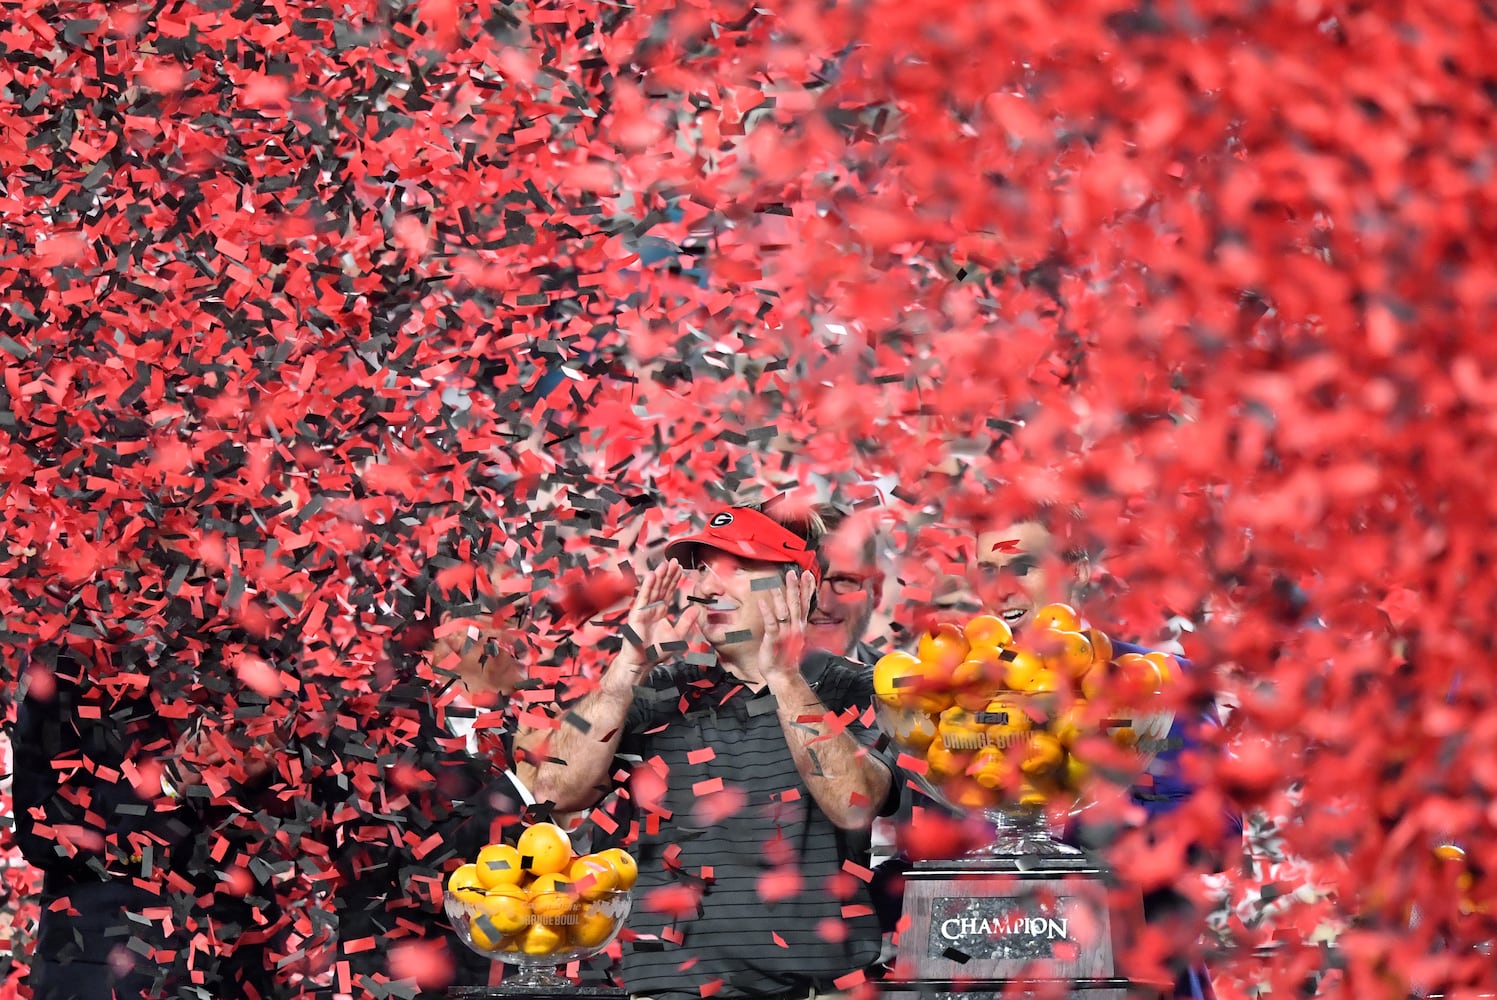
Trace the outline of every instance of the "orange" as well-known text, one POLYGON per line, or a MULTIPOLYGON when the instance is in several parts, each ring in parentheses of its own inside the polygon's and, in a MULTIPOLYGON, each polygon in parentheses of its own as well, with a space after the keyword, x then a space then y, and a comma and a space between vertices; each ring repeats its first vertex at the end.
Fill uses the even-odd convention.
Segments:
POLYGON ((1026 693, 1054 692, 1059 689, 1060 679, 1056 672, 1047 667, 1039 656, 1028 650, 1015 650, 1015 657, 1006 663, 1004 669, 1004 683, 1010 690, 1026 693))
POLYGON ((963 630, 965 637, 971 646, 1002 647, 1010 645, 1013 640, 1012 630, 1003 619, 995 615, 981 614, 968 621, 963 630))
POLYGON ((615 847, 597 853, 593 856, 601 859, 612 865, 618 874, 617 888, 621 890, 628 890, 632 888, 637 880, 638 872, 637 864, 634 858, 622 849, 615 847))
POLYGON ((978 721, 984 722, 987 738, 1001 747, 1013 744, 1014 738, 1030 732, 1033 722, 1024 710, 1021 700, 1014 696, 1001 696, 989 702, 978 721))
POLYGON ((913 708, 930 716, 935 716, 949 708, 954 704, 954 696, 951 692, 948 679, 940 688, 933 687, 914 697, 913 708))
POLYGON ((477 866, 473 864, 464 864, 454 871, 449 878, 446 889, 463 903, 474 904, 481 902, 485 895, 485 888, 481 882, 477 866))
POLYGON ((955 625, 942 623, 934 626, 932 630, 923 634, 918 641, 916 653, 919 659, 927 668, 923 673, 927 680, 938 683, 949 678, 955 667, 968 657, 970 646, 961 629, 955 625))
POLYGON ((1091 643, 1093 651, 1093 661, 1097 664, 1109 662, 1113 657, 1113 644, 1108 635, 1095 627, 1083 631, 1091 643))
POLYGON ((525 871, 535 875, 556 874, 567 870, 573 858, 571 843, 565 831, 553 823, 539 823, 529 827, 522 832, 517 842, 518 852, 526 866, 525 871))
POLYGON ((945 747, 954 751, 972 751, 980 749, 985 743, 985 726, 978 722, 974 714, 959 707, 954 707, 942 712, 938 726, 938 732, 945 747))
POLYGON ((610 862, 595 855, 587 855, 572 862, 568 874, 573 883, 580 898, 587 900, 597 900, 618 887, 619 873, 610 862))
POLYGON ((1175 658, 1168 653, 1160 651, 1152 651, 1144 654, 1144 658, 1156 668, 1157 682, 1156 691, 1161 691, 1178 677, 1180 673, 1180 668, 1175 658))
POLYGON ((481 849, 475 863, 478 879, 485 889, 491 889, 501 885, 518 885, 524 874, 520 852, 516 847, 502 843, 488 845, 481 849))
POLYGON ((1069 749, 1079 741, 1085 731, 1086 705, 1085 701, 1077 701, 1061 711, 1050 723, 1050 730, 1063 746, 1069 749))
POLYGON ((1432 850, 1436 858, 1447 861, 1464 861, 1466 857, 1466 851, 1460 846, 1453 843, 1441 843, 1432 850))
POLYGON ((617 921, 605 911, 591 904, 587 904, 579 911, 576 923, 571 927, 570 935, 573 942, 579 946, 586 948, 593 948, 602 945, 613 932, 617 921))
POLYGON ((1160 667, 1144 654, 1128 652, 1120 655, 1113 663, 1114 670, 1110 680, 1111 694, 1120 705, 1139 706, 1159 691, 1161 680, 1160 667))
POLYGON ((496 927, 490 918, 481 914, 469 920, 468 929, 472 940, 475 946, 481 950, 490 952, 499 951, 505 947, 505 935, 498 932, 496 927))
POLYGON ((1049 645, 1047 649, 1053 665, 1071 678, 1080 678, 1092 668, 1094 661, 1094 653, 1091 642, 1082 632, 1053 631, 1048 634, 1049 645))
POLYGON ((970 768, 974 780, 982 787, 989 790, 996 790, 1004 785, 1008 769, 1004 749, 991 744, 979 751, 970 768))
POLYGON ((1091 766, 1073 755, 1067 754, 1063 776, 1064 786, 1073 791, 1080 791, 1084 789, 1091 776, 1091 766))
POLYGON ((535 923, 530 926, 520 938, 520 950, 528 955, 538 956, 554 954, 564 946, 565 940, 561 932, 556 928, 540 923, 535 923))
POLYGON ((1022 806, 1035 807, 1043 806, 1049 798, 1045 791, 1034 785, 1026 782, 1020 785, 1019 801, 1022 806))
POLYGON ((1053 735, 1047 732, 1035 732, 1032 737, 1027 753, 1019 767, 1029 777, 1048 776, 1062 767, 1066 756, 1066 752, 1060 741, 1053 735))
POLYGON ((935 781, 963 774, 973 756, 970 751, 953 751, 947 748, 941 740, 935 740, 927 749, 928 778, 935 781))
POLYGON ((943 791, 949 801, 960 809, 975 810, 986 808, 994 804, 992 792, 984 788, 974 779, 959 776, 943 784, 943 791))
POLYGON ((980 711, 997 691, 1002 681, 1002 666, 995 660, 969 659, 958 665, 952 676, 952 686, 956 705, 969 711, 980 711))
POLYGON ((572 909, 576 902, 576 891, 572 882, 564 876, 552 873, 539 876, 529 885, 528 894, 530 908, 535 917, 550 920, 564 916, 572 909))
POLYGON ((891 707, 905 707, 913 704, 923 675, 920 660, 912 654, 901 651, 895 651, 882 656, 874 665, 873 678, 875 694, 880 701, 891 707))
MULTIPOLYGON (((531 924, 532 913, 526 890, 514 885, 501 885, 491 890, 479 906, 479 915, 487 917, 493 930, 503 936, 517 933, 531 924)), ((473 921, 475 925, 480 922, 476 916, 473 921)))
POLYGON ((902 746, 918 754, 925 752, 937 734, 937 727, 928 716, 917 712, 908 712, 893 725, 893 737, 902 746))
POLYGON ((968 660, 979 660, 987 663, 998 664, 1003 663, 1003 655, 1007 647, 985 642, 976 642, 969 645, 968 660))
POLYGON ((1082 627, 1079 613, 1070 605, 1058 602, 1045 605, 1036 611, 1031 623, 1031 628, 1042 629, 1052 629, 1062 631, 1079 631, 1082 627))
POLYGON ((1080 680, 1081 695, 1086 699, 1096 699, 1110 694, 1109 690, 1113 685, 1113 680, 1117 673, 1116 661, 1098 661, 1080 680))

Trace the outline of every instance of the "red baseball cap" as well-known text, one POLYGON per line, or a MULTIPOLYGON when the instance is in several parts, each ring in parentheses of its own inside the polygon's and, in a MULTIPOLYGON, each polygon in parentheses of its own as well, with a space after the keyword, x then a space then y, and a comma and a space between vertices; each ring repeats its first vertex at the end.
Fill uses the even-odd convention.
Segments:
POLYGON ((713 548, 743 558, 776 563, 791 563, 812 574, 819 584, 821 576, 821 566, 816 555, 802 538, 770 517, 753 508, 735 507, 718 511, 710 516, 704 529, 696 534, 673 541, 667 545, 664 556, 686 562, 699 547, 713 548))

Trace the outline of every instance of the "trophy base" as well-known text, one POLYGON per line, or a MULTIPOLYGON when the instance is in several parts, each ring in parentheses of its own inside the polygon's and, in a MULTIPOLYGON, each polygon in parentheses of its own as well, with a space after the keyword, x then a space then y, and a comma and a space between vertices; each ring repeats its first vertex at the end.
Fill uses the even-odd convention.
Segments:
POLYGON ((905 929, 900 933, 893 975, 880 986, 882 994, 908 1000, 943 997, 1057 996, 1057 986, 1087 1000, 1120 1000, 1162 996, 1165 985, 1132 983, 1119 969, 1119 957, 1126 953, 1128 931, 1143 925, 1140 897, 1116 890, 1106 869, 1080 853, 1054 856, 988 856, 918 862, 905 873, 904 902, 905 929))

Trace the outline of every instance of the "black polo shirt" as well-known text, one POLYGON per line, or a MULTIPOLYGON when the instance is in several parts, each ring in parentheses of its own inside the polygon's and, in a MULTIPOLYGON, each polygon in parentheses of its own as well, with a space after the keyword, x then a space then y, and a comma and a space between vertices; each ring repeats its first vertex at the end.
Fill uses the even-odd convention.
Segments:
MULTIPOLYGON (((870 832, 838 830, 819 809, 796 768, 770 693, 752 691, 720 667, 677 663, 655 669, 636 693, 621 742, 620 755, 637 758, 631 783, 639 839, 630 849, 639 860, 640 874, 628 928, 641 937, 623 947, 623 979, 630 994, 700 1000, 703 987, 721 980, 720 998, 768 997, 812 987, 831 990, 835 979, 876 963, 882 942, 867 883, 843 862, 865 869, 869 865, 870 832), (651 802, 651 786, 664 793, 651 802)), ((824 704, 847 720, 847 730, 891 769, 889 798, 878 806, 884 815, 896 811, 904 783, 872 723, 873 694, 869 672, 851 661, 818 651, 807 654, 801 672, 824 704)))

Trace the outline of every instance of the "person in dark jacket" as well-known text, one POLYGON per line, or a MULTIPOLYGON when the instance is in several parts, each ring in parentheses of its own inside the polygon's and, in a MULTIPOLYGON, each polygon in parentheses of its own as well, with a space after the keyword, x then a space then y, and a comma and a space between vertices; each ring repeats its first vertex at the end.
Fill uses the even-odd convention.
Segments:
POLYGON ((465 566, 434 559, 420 578, 400 589, 398 630, 388 686, 350 700, 347 712, 360 721, 360 732, 338 735, 328 744, 330 771, 342 776, 341 787, 326 793, 334 803, 331 828, 337 872, 338 954, 354 992, 394 997, 439 996, 448 985, 486 985, 500 976, 502 967, 465 947, 443 913, 442 896, 449 875, 491 842, 514 841, 531 797, 513 768, 513 735, 504 713, 509 696, 523 676, 522 604, 508 604, 496 591, 492 566, 482 558, 465 566))
POLYGON ((80 639, 76 630, 30 651, 16 723, 14 795, 17 843, 27 861, 44 873, 38 936, 28 982, 36 1000, 135 1000, 140 997, 274 996, 274 967, 266 948, 281 928, 272 881, 280 860, 263 824, 279 799, 271 789, 285 734, 282 719, 256 691, 238 690, 212 666, 236 640, 222 632, 207 659, 190 663, 182 647, 164 650, 150 638, 80 639), (216 691, 218 703, 194 708, 189 696, 216 691))

